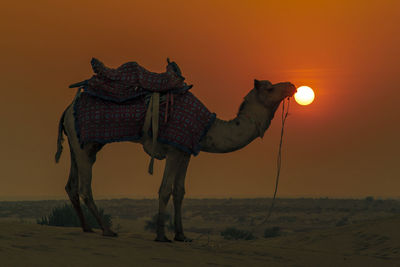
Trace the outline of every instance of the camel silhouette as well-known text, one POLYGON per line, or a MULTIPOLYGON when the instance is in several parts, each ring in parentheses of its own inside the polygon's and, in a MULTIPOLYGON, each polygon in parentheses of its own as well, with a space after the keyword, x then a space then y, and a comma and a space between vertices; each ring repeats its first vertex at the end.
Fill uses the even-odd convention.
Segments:
MULTIPOLYGON (((293 96, 296 90, 295 86, 289 82, 273 84, 266 80, 262 81, 254 80, 254 87, 245 97, 238 111, 236 118, 226 121, 216 118, 208 131, 200 142, 201 151, 213 153, 226 153, 241 149, 258 137, 262 137, 269 126, 279 105, 285 98, 293 96)), ((84 232, 92 232, 84 217, 80 203, 80 197, 97 220, 105 236, 117 236, 103 221, 93 199, 91 184, 92 178, 92 167, 96 160, 96 155, 104 145, 99 143, 88 143, 81 146, 76 131, 73 104, 80 95, 79 91, 74 100, 64 111, 59 123, 56 159, 58 163, 62 151, 63 131, 67 135, 70 148, 71 164, 68 182, 65 188, 68 195, 79 218, 84 232)), ((156 241, 165 242, 171 242, 165 235, 164 219, 166 212, 166 207, 171 195, 173 195, 175 235, 174 240, 187 242, 192 240, 184 235, 182 221, 182 203, 185 192, 185 178, 191 155, 171 145, 158 143, 155 149, 156 159, 166 159, 166 163, 162 181, 159 191, 159 208, 156 235, 156 241)), ((133 142, 141 144, 148 155, 151 155, 153 142, 145 134, 142 139, 133 142)))

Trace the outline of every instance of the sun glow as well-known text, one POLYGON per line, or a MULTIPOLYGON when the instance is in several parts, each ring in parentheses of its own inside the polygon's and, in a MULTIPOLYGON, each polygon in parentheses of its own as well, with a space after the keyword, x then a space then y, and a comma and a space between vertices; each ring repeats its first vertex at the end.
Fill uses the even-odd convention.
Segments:
POLYGON ((314 91, 309 87, 307 86, 299 86, 301 87, 297 88, 297 91, 294 96, 296 102, 301 105, 308 105, 312 103, 315 97, 314 91))

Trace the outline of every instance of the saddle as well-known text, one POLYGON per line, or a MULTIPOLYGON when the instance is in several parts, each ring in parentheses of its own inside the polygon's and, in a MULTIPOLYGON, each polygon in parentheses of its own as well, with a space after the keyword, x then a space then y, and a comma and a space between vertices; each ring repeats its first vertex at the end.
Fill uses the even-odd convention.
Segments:
POLYGON ((180 68, 175 62, 171 62, 167 58, 167 63, 166 72, 162 73, 157 73, 151 72, 141 66, 136 62, 129 62, 122 65, 116 69, 106 67, 102 62, 95 58, 91 60, 92 69, 96 73, 90 79, 70 85, 69 88, 82 87, 84 91, 94 96, 107 100, 115 102, 124 102, 135 98, 139 96, 146 95, 152 92, 167 93, 171 93, 175 94, 184 92, 192 88, 192 85, 188 85, 184 82, 185 78, 182 76, 180 68))
MULTIPOLYGON (((134 99, 140 96, 145 96, 147 108, 143 128, 144 138, 150 138, 149 133, 151 127, 152 131, 151 159, 148 172, 153 175, 153 167, 158 135, 159 121, 159 112, 160 102, 164 101, 167 106, 167 111, 169 103, 173 109, 173 100, 174 94, 186 93, 193 85, 187 85, 179 67, 175 62, 171 62, 167 57, 167 63, 166 72, 162 73, 157 73, 151 72, 141 66, 136 62, 129 62, 122 65, 116 69, 108 68, 98 59, 92 57, 91 64, 92 68, 95 74, 90 79, 70 85, 69 88, 79 87, 79 92, 82 87, 84 92, 96 97, 102 98, 104 100, 120 103, 134 99)), ((165 121, 168 116, 165 112, 165 121)))

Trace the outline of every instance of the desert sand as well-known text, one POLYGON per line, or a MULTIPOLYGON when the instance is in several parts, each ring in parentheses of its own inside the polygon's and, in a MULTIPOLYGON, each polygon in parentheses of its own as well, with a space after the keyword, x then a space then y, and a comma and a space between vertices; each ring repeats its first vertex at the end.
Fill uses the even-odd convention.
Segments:
POLYGON ((400 216, 391 217, 360 223, 307 232, 301 232, 273 238, 259 238, 255 240, 245 241, 224 240, 219 235, 201 235, 189 232, 187 234, 195 239, 192 243, 163 243, 153 242, 154 234, 138 229, 119 233, 118 238, 103 237, 98 230, 92 234, 84 233, 78 228, 71 228, 44 226, 30 222, 6 221, 0 222, 0 250, 1 266, 400 266, 400 216))

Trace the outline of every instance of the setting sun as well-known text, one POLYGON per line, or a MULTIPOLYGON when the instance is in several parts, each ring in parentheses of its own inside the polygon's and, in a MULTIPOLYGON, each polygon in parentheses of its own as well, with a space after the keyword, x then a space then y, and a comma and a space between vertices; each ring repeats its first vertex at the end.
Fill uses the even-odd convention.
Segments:
POLYGON ((306 86, 300 86, 297 90, 296 94, 294 96, 296 102, 301 105, 308 105, 312 103, 314 99, 315 95, 313 90, 310 87, 306 86))

